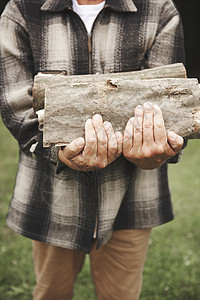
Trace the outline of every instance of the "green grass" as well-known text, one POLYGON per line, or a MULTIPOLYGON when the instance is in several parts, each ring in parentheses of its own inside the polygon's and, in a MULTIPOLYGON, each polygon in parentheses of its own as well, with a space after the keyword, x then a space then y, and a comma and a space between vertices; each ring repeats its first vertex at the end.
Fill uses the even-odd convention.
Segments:
MULTIPOLYGON (((170 166, 170 180, 176 217, 174 221, 153 230, 147 259, 144 272, 144 280, 141 300, 200 300, 200 188, 200 156, 199 152, 200 140, 190 141, 184 153, 182 160, 179 164, 170 166)), ((17 166, 18 154, 17 144, 0 121, 0 138, 1 142, 0 149, 0 233, 0 300, 29 300, 34 286, 34 279, 31 244, 29 240, 18 235, 8 228, 6 224, 6 217, 13 188, 17 166)), ((95 300, 94 291, 89 269, 89 259, 87 258, 83 269, 75 285, 74 300, 95 300)))
POLYGON ((144 279, 143 290, 141 300, 158 300, 162 299, 189 300, 196 300, 200 299, 200 232, 200 171, 200 154, 199 150, 200 144, 199 140, 189 142, 188 146, 185 150, 182 160, 179 164, 171 165, 169 169, 171 187, 172 191, 174 208, 176 217, 174 221, 154 229, 152 236, 144 272, 144 279))

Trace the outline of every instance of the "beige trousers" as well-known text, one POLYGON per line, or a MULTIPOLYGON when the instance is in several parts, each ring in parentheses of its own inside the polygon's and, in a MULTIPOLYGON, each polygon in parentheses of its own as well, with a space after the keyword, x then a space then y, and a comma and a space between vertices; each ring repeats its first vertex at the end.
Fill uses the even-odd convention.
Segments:
MULTIPOLYGON (((107 244, 96 251, 96 242, 94 241, 90 254, 90 262, 92 275, 98 300, 135 300, 139 299, 142 285, 142 277, 143 269, 148 247, 148 242, 150 237, 151 229, 141 229, 137 230, 125 230, 115 231, 107 244)), ((68 300, 72 299, 74 282, 84 263, 85 253, 79 251, 67 249, 45 244, 37 241, 33 241, 33 255, 36 278, 37 283, 33 293, 33 300, 68 300)))

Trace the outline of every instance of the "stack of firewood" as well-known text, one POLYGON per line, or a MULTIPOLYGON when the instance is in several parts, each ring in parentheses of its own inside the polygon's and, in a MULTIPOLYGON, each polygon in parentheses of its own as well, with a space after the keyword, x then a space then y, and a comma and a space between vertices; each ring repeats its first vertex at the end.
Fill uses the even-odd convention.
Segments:
POLYGON ((149 101, 160 106, 163 113, 166 129, 174 131, 183 137, 190 138, 200 138, 200 96, 200 90, 198 80, 186 78, 186 71, 183 64, 174 64, 140 71, 123 73, 67 76, 62 73, 58 74, 54 73, 49 74, 45 73, 39 73, 35 78, 33 92, 33 106, 35 111, 39 117, 39 121, 43 123, 43 142, 44 146, 57 145, 64 145, 70 142, 77 137, 84 136, 84 124, 86 120, 97 113, 101 114, 104 120, 111 122, 115 130, 123 132, 128 119, 134 115, 134 109, 137 105, 149 101))

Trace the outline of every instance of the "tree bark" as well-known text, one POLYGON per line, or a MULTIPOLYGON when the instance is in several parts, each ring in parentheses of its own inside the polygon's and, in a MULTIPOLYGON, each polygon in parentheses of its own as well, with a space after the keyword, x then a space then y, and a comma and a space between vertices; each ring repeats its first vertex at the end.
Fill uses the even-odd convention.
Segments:
POLYGON ((123 132, 128 119, 134 115, 134 108, 139 104, 149 101, 160 106, 162 111, 167 131, 172 130, 183 137, 190 138, 194 137, 199 138, 198 133, 200 129, 200 90, 198 80, 194 79, 178 78, 147 79, 141 80, 132 80, 118 76, 112 79, 109 73, 101 79, 90 81, 87 76, 80 76, 81 81, 76 77, 70 76, 68 84, 67 81, 49 87, 45 91, 44 136, 43 138, 44 146, 59 145, 63 145, 67 144, 77 137, 84 136, 84 124, 87 119, 98 113, 102 115, 104 121, 110 121, 115 129, 123 132))
POLYGON ((93 82, 98 82, 103 80, 114 79, 120 79, 118 78, 133 80, 151 79, 162 78, 186 78, 186 69, 182 63, 178 63, 176 64, 167 65, 154 68, 137 71, 122 73, 99 74, 87 75, 82 75, 66 76, 63 72, 57 73, 56 72, 50 73, 40 73, 35 76, 33 90, 33 106, 35 112, 39 110, 44 108, 45 88, 47 87, 54 86, 60 84, 73 84, 87 81, 88 83, 93 82))

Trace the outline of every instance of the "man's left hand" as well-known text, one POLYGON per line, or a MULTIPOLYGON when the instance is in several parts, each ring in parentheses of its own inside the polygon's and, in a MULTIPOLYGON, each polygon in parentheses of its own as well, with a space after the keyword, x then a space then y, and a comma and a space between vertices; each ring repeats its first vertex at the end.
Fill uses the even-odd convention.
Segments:
POLYGON ((183 145, 183 138, 175 133, 173 132, 166 133, 164 122, 161 110, 157 105, 152 105, 149 101, 143 105, 138 105, 135 110, 135 116, 129 119, 126 126, 124 134, 123 149, 123 154, 125 158, 136 165, 140 168, 145 169, 152 169, 160 167, 166 160, 175 155, 180 151, 183 145))

